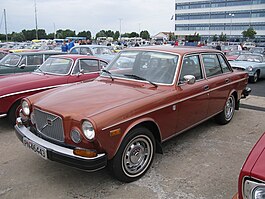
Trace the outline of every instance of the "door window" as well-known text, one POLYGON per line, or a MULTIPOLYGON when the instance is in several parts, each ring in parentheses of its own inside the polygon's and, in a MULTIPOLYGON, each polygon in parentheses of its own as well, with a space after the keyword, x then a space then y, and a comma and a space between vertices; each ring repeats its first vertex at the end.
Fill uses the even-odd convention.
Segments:
POLYGON ((85 60, 83 59, 79 61, 80 69, 83 70, 84 73, 88 73, 95 72, 99 71, 99 64, 97 60, 85 60))
POLYGON ((197 81, 203 78, 201 69, 200 60, 198 55, 193 55, 191 56, 186 56, 183 61, 180 77, 179 81, 182 83, 185 81, 184 78, 185 75, 193 75, 197 81))
POLYGON ((80 53, 80 54, 85 55, 92 55, 92 53, 90 49, 88 48, 81 48, 80 53))
POLYGON ((27 58, 27 65, 41 65, 43 61, 43 59, 42 55, 28 55, 27 58))
POLYGON ((230 70, 227 64, 224 59, 221 55, 218 55, 219 60, 222 68, 223 73, 230 72, 230 70))
POLYGON ((216 76, 217 75, 222 74, 222 70, 216 54, 204 54, 202 55, 205 69, 206 75, 208 77, 216 76))

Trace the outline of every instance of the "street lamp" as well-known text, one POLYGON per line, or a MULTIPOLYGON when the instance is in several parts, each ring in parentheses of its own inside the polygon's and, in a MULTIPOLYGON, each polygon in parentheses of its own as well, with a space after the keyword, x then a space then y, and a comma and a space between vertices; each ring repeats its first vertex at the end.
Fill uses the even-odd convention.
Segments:
POLYGON ((229 13, 230 18, 231 16, 230 21, 230 38, 231 40, 231 35, 232 23, 232 19, 235 15, 233 13, 229 13))

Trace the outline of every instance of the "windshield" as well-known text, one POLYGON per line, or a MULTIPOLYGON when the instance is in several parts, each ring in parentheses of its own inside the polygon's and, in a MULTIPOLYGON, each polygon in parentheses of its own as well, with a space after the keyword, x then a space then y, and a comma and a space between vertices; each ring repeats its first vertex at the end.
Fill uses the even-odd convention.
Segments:
POLYGON ((238 61, 242 61, 257 62, 261 62, 263 61, 262 56, 249 54, 244 54, 240 55, 236 60, 238 61))
MULTIPOLYGON (((177 65, 179 56, 177 55, 170 54, 158 52, 142 51, 124 51, 119 54, 116 58, 106 69, 110 72, 113 77, 120 77, 128 79, 134 79, 150 81, 154 83, 168 84, 172 84, 173 82, 177 65)), ((106 72, 102 72, 103 75, 107 75, 106 72)))
POLYGON ((0 65, 11 66, 17 66, 21 58, 21 56, 16 54, 10 54, 6 55, 0 62, 0 65))
POLYGON ((39 68, 34 71, 39 72, 41 72, 47 74, 65 75, 68 74, 71 68, 73 61, 69 59, 61 58, 55 58, 51 57, 47 59, 39 68))

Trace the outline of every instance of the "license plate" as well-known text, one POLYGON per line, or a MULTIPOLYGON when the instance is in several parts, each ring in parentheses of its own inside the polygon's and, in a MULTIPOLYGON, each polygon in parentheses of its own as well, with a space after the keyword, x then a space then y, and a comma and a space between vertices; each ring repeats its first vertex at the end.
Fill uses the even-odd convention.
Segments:
POLYGON ((23 145, 31 150, 35 153, 42 157, 43 158, 47 160, 47 150, 43 147, 39 145, 25 137, 23 139, 23 145))

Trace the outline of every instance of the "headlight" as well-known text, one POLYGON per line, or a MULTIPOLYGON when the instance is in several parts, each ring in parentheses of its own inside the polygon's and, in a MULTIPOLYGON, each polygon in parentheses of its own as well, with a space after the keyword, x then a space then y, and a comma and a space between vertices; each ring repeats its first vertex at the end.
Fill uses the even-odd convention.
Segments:
POLYGON ((253 69, 253 66, 248 66, 247 69, 250 73, 253 69))
POLYGON ((82 129, 85 136, 88 140, 93 140, 95 136, 95 132, 92 124, 88 121, 84 121, 82 125, 82 129))
POLYGON ((81 137, 80 133, 77 129, 73 129, 70 134, 71 138, 73 142, 78 144, 79 143, 81 142, 81 137))
POLYGON ((255 182, 250 180, 246 180, 244 184, 244 191, 243 195, 244 197, 242 198, 247 199, 264 199, 265 197, 265 184, 263 183, 255 182))
POLYGON ((28 116, 30 115, 30 106, 28 102, 24 100, 23 100, 22 104, 21 107, 22 105, 22 110, 25 115, 28 116))
POLYGON ((253 192, 254 199, 264 199, 265 197, 265 187, 257 187, 253 192))

